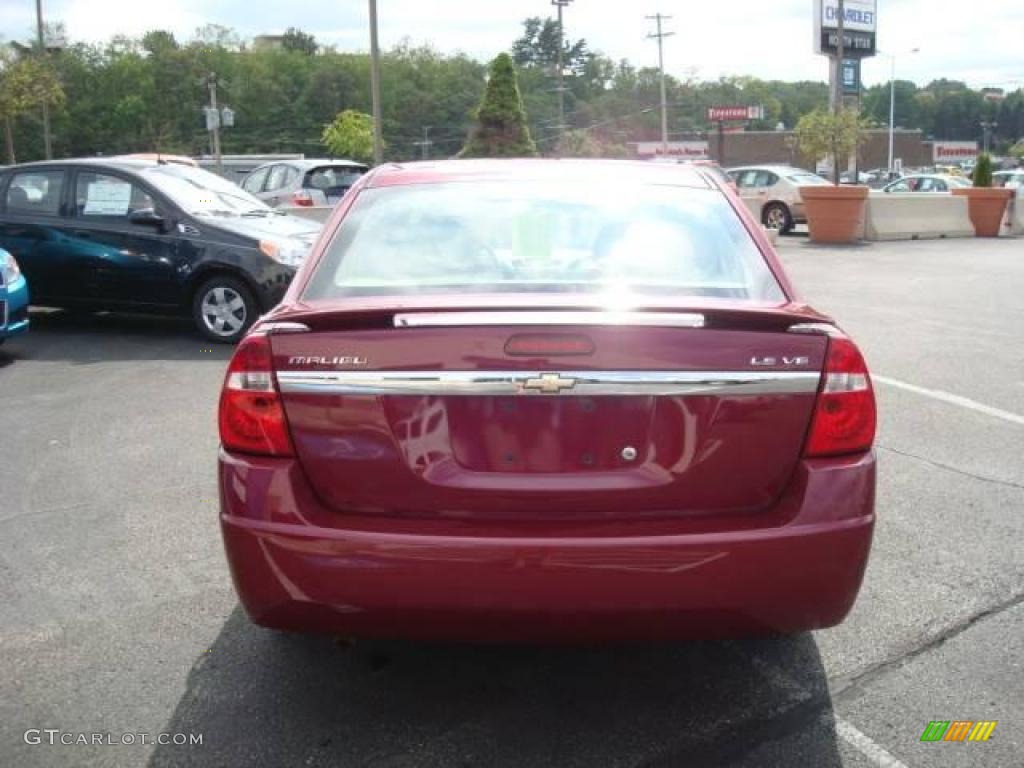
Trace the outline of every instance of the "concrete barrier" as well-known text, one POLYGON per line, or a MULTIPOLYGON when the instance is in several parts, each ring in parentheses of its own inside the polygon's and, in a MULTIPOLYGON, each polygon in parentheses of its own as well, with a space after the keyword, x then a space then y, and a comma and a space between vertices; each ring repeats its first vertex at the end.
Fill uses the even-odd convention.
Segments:
POLYGON ((868 197, 865 215, 865 240, 889 240, 958 237, 974 237, 974 230, 968 215, 967 198, 941 193, 895 193, 873 192, 868 197))
POLYGON ((333 210, 333 206, 325 206, 303 207, 296 206, 284 210, 290 215, 314 221, 321 224, 325 222, 333 210))

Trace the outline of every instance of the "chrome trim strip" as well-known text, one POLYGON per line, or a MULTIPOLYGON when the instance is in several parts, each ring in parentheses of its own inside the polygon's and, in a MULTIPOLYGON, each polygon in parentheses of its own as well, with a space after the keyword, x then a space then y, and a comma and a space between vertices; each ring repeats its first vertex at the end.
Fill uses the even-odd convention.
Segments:
POLYGON ((294 322, 278 321, 280 322, 266 322, 257 324, 255 331, 259 333, 273 334, 310 332, 310 327, 302 323, 294 322))
POLYGON ((788 327, 787 332, 794 333, 812 334, 832 336, 841 335, 835 326, 826 323, 812 322, 795 324, 788 327))
POLYGON ((516 326, 586 325, 651 326, 699 328, 705 325, 704 315, 697 313, 680 313, 625 311, 546 311, 468 311, 404 313, 394 315, 394 327, 483 326, 507 325, 516 326))
POLYGON ((820 374, 814 371, 608 371, 385 371, 328 371, 286 370, 276 373, 281 392, 300 394, 358 395, 515 396, 667 396, 709 394, 734 395, 753 395, 814 393, 818 389, 820 374))

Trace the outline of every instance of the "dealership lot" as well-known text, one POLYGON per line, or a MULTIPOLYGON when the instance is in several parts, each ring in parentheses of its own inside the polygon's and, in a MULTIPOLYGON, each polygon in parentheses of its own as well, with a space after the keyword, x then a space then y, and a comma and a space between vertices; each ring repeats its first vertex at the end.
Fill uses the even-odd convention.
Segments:
POLYGON ((878 528, 864 589, 851 617, 839 628, 801 636, 627 649, 537 649, 339 642, 328 638, 279 636, 250 626, 237 605, 223 558, 217 525, 215 406, 229 349, 203 343, 184 321, 36 312, 30 334, 0 350, 0 738, 1 763, 22 766, 119 765, 444 765, 673 766, 677 765, 972 766, 1016 764, 1024 748, 1024 547, 1024 240, 960 240, 823 248, 793 236, 780 241, 781 257, 807 300, 833 313, 860 344, 876 377, 880 410, 878 528), (72 746, 25 743, 27 729, 54 729, 75 734, 202 734, 202 746, 72 746), (919 743, 931 720, 998 720, 987 743, 919 743))

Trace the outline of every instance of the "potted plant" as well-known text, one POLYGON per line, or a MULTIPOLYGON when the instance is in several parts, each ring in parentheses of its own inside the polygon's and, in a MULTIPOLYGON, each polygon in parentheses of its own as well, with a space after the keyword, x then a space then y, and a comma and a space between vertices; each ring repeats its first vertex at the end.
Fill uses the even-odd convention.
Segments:
POLYGON ((803 186, 799 190, 805 205, 811 241, 829 243, 851 243, 861 239, 864 229, 864 216, 868 187, 861 185, 838 185, 840 162, 857 150, 865 138, 864 125, 855 111, 842 109, 834 113, 819 109, 802 117, 795 128, 795 142, 798 149, 804 156, 816 159, 826 156, 832 156, 835 185, 803 186))
POLYGON ((988 153, 982 153, 978 158, 973 175, 973 187, 969 188, 954 189, 952 194, 968 197, 968 213, 977 237, 998 237, 1008 202, 1013 194, 1013 190, 1004 188, 992 188, 992 162, 988 153))

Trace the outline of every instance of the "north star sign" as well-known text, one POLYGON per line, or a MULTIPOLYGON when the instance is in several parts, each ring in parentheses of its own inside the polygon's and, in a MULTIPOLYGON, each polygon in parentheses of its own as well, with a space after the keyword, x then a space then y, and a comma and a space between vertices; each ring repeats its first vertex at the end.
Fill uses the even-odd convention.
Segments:
MULTIPOLYGON (((861 58, 874 55, 876 51, 877 11, 877 0, 844 0, 844 52, 845 56, 861 58)), ((838 0, 814 0, 814 40, 815 52, 821 54, 836 54, 838 46, 838 0)))

